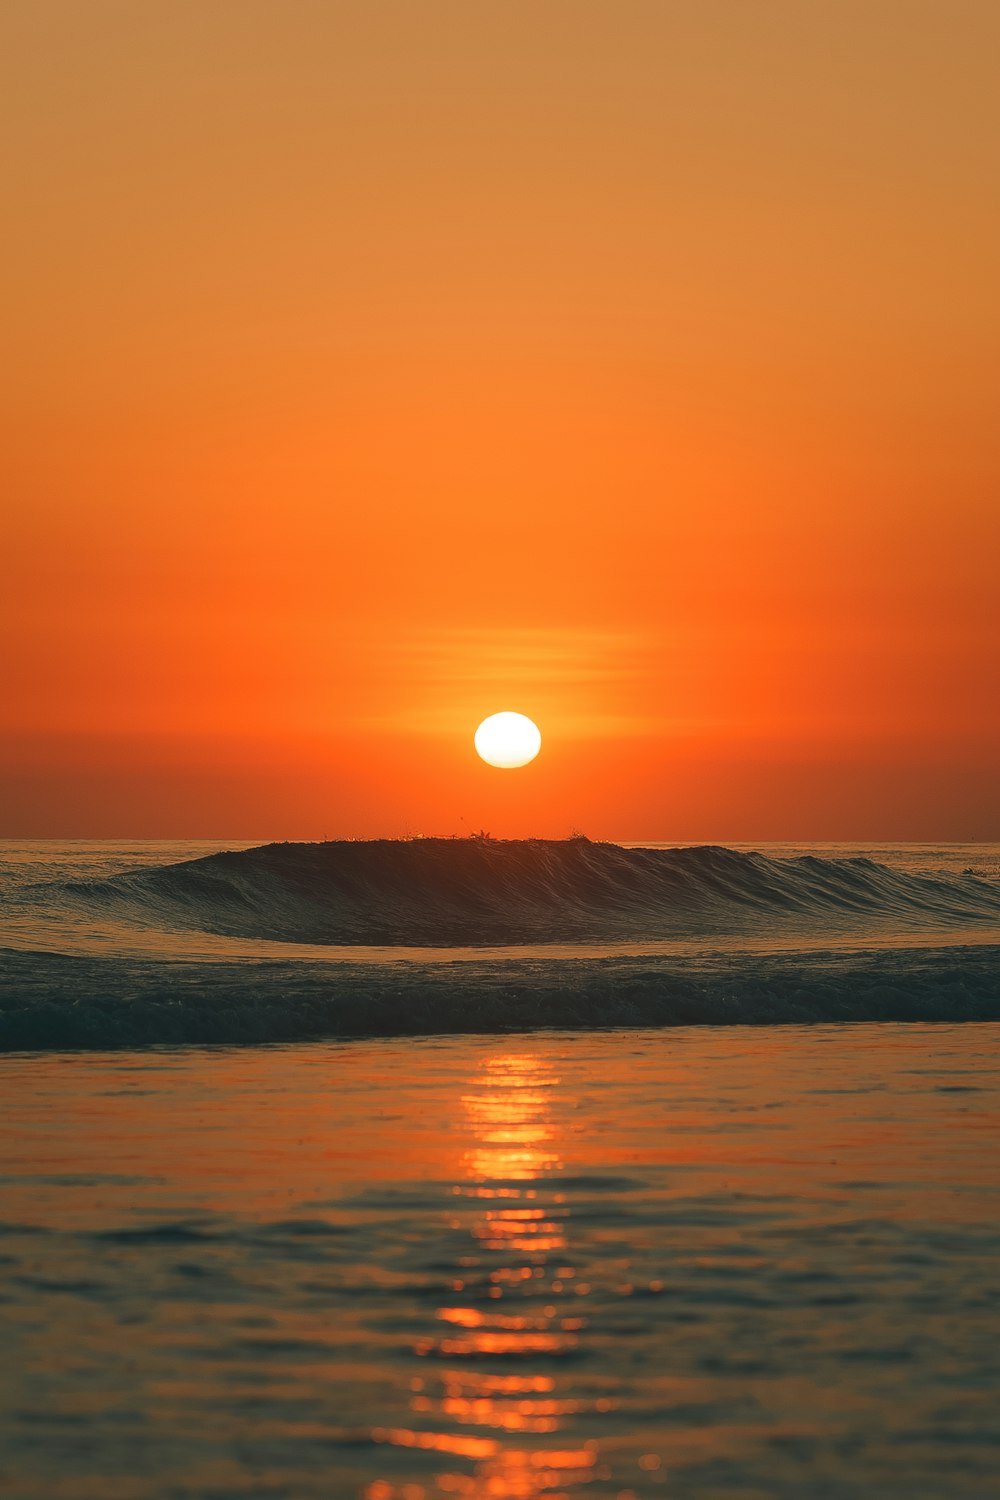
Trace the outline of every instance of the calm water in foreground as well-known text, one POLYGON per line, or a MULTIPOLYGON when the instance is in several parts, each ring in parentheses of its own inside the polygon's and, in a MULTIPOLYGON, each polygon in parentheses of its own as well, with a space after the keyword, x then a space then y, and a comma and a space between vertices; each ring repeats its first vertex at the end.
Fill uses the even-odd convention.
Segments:
POLYGON ((385 1500, 688 1497, 988 1496, 1000 1491, 1000 1112, 1000 1025, 749 1028, 327 1044, 262 1049, 7 1057, 1 1060, 0 1490, 6 1498, 266 1497, 385 1500))

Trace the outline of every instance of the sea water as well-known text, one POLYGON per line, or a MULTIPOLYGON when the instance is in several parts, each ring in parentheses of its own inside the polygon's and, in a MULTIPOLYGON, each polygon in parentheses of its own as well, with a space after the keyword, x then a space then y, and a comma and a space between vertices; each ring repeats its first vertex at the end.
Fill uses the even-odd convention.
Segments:
MULTIPOLYGON (((648 842, 623 849, 661 851, 668 859, 717 853, 747 862, 728 876, 745 881, 742 889, 713 888, 713 897, 726 896, 725 921, 702 905, 682 927, 650 937, 642 931, 650 913, 641 912, 626 942, 617 935, 590 942, 574 934, 571 947, 580 954, 655 952, 696 953, 711 948, 807 947, 854 941, 863 932, 865 944, 996 941, 1000 923, 1000 843, 911 844, 791 843, 734 844, 719 852, 694 846, 648 842), (897 903, 878 909, 882 892, 836 893, 838 899, 815 902, 790 926, 778 920, 790 911, 780 900, 770 902, 769 876, 791 872, 808 859, 840 872, 859 862, 905 880, 938 882, 901 916, 897 903), (749 862, 761 857, 769 867, 763 874, 749 862)), ((0 949, 91 956, 201 960, 276 957, 307 960, 333 957, 383 963, 415 954, 411 944, 288 941, 254 932, 263 902, 246 912, 248 932, 219 930, 211 891, 154 892, 153 900, 130 901, 129 878, 186 872, 193 864, 224 851, 243 853, 251 866, 258 852, 249 842, 154 840, 0 840, 0 949)), ((420 939, 419 957, 470 958, 489 950, 567 954, 567 942, 526 942, 515 938, 499 945, 474 935, 472 945, 453 940, 442 946, 420 939)), ((413 840, 379 845, 388 858, 438 842, 446 855, 468 849, 470 841, 413 840)), ((365 887, 364 902, 377 909, 381 892, 365 887)), ((270 846, 321 853, 323 845, 270 846)), ((344 895, 344 880, 331 895, 344 895)), ((289 926, 287 906, 278 913, 289 926)))
POLYGON ((581 841, 416 840, 219 848, 211 843, 10 842, 0 847, 0 1050, 130 1047, 160 1043, 289 1041, 348 1035, 521 1030, 530 1028, 818 1020, 1000 1020, 1000 849, 995 845, 765 845, 756 850, 654 845, 622 847, 581 841))
POLYGON ((0 1351, 0 1491, 7 1500, 313 1500, 585 1500, 590 1497, 752 1500, 994 1496, 1000 1486, 1000 1111, 1000 1025, 708 1028, 316 1043, 305 1046, 30 1054, 0 1058, 0 1351))

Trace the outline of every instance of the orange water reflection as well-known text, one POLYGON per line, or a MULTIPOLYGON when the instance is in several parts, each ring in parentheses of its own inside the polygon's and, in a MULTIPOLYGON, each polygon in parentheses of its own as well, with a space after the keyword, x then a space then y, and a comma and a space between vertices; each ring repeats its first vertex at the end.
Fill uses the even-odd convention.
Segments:
POLYGON ((611 1400, 587 1401, 560 1392, 559 1361, 577 1351, 587 1327, 569 1251, 567 1205, 554 1177, 563 1167, 560 1117, 573 1103, 560 1094, 560 1078, 551 1063, 531 1053, 489 1057, 461 1102, 467 1134, 453 1193, 474 1214, 457 1216, 454 1223, 470 1233, 468 1252, 457 1259, 451 1299, 437 1310, 435 1326, 413 1343, 414 1353, 427 1362, 427 1374, 412 1379, 410 1426, 374 1430, 374 1440, 400 1448, 419 1448, 466 1460, 466 1469, 444 1467, 428 1485, 378 1479, 365 1489, 366 1500, 429 1500, 436 1496, 457 1496, 472 1500, 566 1500, 590 1479, 607 1478, 596 1442, 556 1442, 567 1418, 611 1408, 611 1400))

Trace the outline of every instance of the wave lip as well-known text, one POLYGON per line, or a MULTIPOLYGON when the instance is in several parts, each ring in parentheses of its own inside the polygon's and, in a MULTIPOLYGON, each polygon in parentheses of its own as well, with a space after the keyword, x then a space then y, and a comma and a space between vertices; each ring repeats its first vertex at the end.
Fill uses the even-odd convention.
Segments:
POLYGON ((863 858, 825 859, 810 855, 781 860, 714 846, 668 849, 629 848, 577 838, 556 840, 427 839, 271 844, 90 881, 65 883, 61 896, 79 907, 109 909, 140 923, 246 938, 338 945, 496 945, 547 942, 643 940, 749 934, 914 932, 1000 924, 1000 883, 977 877, 904 873, 863 858))

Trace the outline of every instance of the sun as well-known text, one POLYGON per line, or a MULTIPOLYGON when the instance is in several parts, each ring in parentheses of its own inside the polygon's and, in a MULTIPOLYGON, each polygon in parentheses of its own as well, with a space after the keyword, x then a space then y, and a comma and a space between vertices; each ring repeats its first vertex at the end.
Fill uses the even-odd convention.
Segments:
POLYGON ((475 748, 481 758, 492 766, 506 769, 522 767, 534 759, 541 749, 541 733, 531 719, 521 713, 506 711, 491 715, 480 724, 475 734, 475 748))

